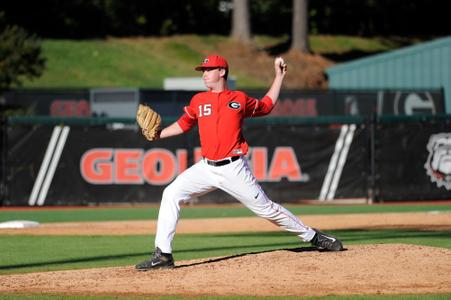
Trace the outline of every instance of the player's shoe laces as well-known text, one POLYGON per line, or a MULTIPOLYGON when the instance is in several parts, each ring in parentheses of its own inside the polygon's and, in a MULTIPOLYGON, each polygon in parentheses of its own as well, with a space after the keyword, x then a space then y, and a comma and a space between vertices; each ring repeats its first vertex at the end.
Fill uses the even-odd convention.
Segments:
POLYGON ((313 229, 316 233, 314 237, 311 241, 312 245, 315 247, 320 250, 335 251, 339 251, 343 250, 343 247, 342 242, 335 237, 330 235, 328 235, 316 229, 313 229))
POLYGON ((136 269, 141 271, 145 271, 155 269, 160 269, 173 268, 174 266, 174 260, 172 254, 170 254, 162 253, 161 249, 157 247, 155 251, 151 257, 147 260, 140 263, 135 266, 136 269))

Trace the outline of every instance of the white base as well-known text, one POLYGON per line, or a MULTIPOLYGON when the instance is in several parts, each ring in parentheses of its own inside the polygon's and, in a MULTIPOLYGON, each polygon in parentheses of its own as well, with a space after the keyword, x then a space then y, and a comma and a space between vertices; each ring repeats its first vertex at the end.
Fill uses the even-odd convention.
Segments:
POLYGON ((0 229, 4 229, 21 228, 37 227, 40 225, 39 223, 34 221, 19 220, 15 220, 13 221, 9 221, 0 223, 0 229))

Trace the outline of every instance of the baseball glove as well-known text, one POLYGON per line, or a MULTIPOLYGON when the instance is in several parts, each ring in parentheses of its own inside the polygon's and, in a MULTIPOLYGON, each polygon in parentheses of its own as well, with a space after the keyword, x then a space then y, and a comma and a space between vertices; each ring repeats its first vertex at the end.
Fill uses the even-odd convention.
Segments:
POLYGON ((145 105, 139 104, 136 116, 137 122, 140 127, 145 138, 151 141, 159 139, 161 131, 161 116, 156 112, 149 107, 145 105))

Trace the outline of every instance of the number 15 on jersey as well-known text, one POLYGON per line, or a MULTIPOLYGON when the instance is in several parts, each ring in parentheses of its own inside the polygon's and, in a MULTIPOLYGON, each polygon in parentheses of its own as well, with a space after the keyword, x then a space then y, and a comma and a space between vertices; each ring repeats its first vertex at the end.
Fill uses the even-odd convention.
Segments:
POLYGON ((199 110, 199 117, 201 117, 211 115, 212 110, 211 108, 211 104, 203 104, 198 106, 199 110))

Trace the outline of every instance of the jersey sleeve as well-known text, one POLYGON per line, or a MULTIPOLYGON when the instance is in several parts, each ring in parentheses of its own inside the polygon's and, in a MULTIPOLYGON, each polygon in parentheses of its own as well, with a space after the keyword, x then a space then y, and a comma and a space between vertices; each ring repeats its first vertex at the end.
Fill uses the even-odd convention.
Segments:
POLYGON ((178 124, 184 132, 188 131, 192 128, 197 124, 197 116, 195 110, 193 109, 189 106, 185 106, 183 110, 184 110, 184 113, 177 121, 178 124))
POLYGON ((274 106, 272 99, 268 96, 264 96, 261 100, 254 98, 246 96, 246 113, 245 117, 254 117, 263 116, 269 114, 272 110, 274 106))

